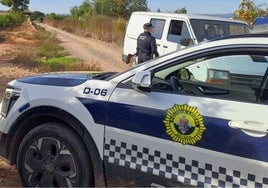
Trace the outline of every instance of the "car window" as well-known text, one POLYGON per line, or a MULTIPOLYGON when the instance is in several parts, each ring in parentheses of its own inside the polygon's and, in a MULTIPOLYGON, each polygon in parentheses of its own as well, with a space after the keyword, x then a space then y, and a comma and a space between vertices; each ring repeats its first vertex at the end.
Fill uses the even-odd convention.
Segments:
POLYGON ((187 27, 187 25, 184 21, 176 20, 171 20, 167 37, 167 41, 174 42, 179 44, 182 37, 183 38, 189 39, 191 38, 190 35, 189 31, 187 27))
POLYGON ((234 24, 230 25, 229 29, 230 35, 234 35, 244 33, 250 33, 248 29, 248 28, 245 27, 241 25, 237 24, 234 24))
POLYGON ((167 40, 172 42, 179 43, 181 35, 182 28, 183 22, 181 21, 175 20, 171 20, 168 33, 167 38, 167 40))
POLYGON ((151 22, 154 28, 152 32, 152 35, 157 39, 161 39, 162 37, 165 24, 165 20, 163 19, 151 19, 150 24, 151 22))
POLYGON ((212 38, 208 40, 210 40, 213 38, 215 38, 232 35, 241 34, 245 34, 250 33, 250 32, 247 25, 244 23, 238 23, 234 22, 210 20, 194 19, 190 19, 190 22, 193 28, 193 30, 195 34, 198 41, 198 42, 202 42, 208 33, 210 29, 207 28, 214 28, 216 37, 210 37, 212 38))
POLYGON ((267 67, 266 71, 262 84, 262 86, 260 90, 259 97, 259 99, 261 102, 268 103, 268 69, 267 67))
POLYGON ((258 93, 268 66, 268 56, 258 55, 234 54, 236 55, 216 56, 212 57, 208 56, 191 60, 181 63, 156 71, 153 76, 152 85, 153 90, 157 91, 174 92, 181 94, 188 94, 200 96, 223 98, 242 101, 257 101, 258 93))

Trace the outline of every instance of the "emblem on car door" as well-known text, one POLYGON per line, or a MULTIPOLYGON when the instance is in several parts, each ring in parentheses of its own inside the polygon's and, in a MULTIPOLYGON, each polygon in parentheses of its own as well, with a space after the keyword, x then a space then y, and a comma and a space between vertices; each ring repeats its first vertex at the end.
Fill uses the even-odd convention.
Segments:
POLYGON ((203 133, 206 129, 203 122, 203 118, 198 111, 196 107, 192 107, 186 104, 180 105, 175 104, 174 106, 168 109, 167 110, 166 117, 163 121, 166 127, 166 133, 171 137, 173 141, 178 142, 184 145, 187 144, 194 144, 202 138, 203 133))

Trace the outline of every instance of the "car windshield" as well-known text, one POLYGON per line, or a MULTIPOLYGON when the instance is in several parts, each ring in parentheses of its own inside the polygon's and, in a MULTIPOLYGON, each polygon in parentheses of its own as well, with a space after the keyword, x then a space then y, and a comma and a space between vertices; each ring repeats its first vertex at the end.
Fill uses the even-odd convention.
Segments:
POLYGON ((241 34, 246 34, 250 33, 250 31, 248 25, 243 23, 236 22, 218 21, 214 20, 190 19, 191 25, 192 23, 193 30, 198 41, 199 42, 201 42, 205 40, 209 40, 226 36, 241 34))

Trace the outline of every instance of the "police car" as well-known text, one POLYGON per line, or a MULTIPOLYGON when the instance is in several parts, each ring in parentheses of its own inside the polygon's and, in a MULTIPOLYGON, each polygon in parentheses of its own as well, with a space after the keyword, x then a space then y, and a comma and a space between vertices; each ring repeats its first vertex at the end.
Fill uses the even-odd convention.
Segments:
POLYGON ((77 73, 50 73, 21 78, 8 83, 1 105, 0 132, 0 151, 2 158, 17 167, 23 186, 59 186, 63 187, 102 186, 179 186, 218 187, 264 187, 268 186, 268 80, 268 35, 245 35, 231 38, 213 41, 180 50, 149 61, 124 72, 116 74, 110 73, 87 74, 77 73))

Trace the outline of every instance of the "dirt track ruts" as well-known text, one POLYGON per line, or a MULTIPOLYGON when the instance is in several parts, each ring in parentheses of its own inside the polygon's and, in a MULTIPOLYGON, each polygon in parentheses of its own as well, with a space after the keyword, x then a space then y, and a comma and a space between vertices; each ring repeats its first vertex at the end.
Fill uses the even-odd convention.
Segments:
POLYGON ((38 23, 38 26, 45 28, 46 30, 56 34, 57 38, 62 43, 60 43, 71 56, 77 57, 81 59, 86 63, 94 64, 96 63, 100 65, 103 71, 115 71, 119 72, 127 69, 129 67, 124 63, 122 62, 121 58, 122 52, 122 48, 115 44, 109 43, 94 39, 90 38, 86 38, 82 37, 72 34, 66 32, 42 23, 38 23))

